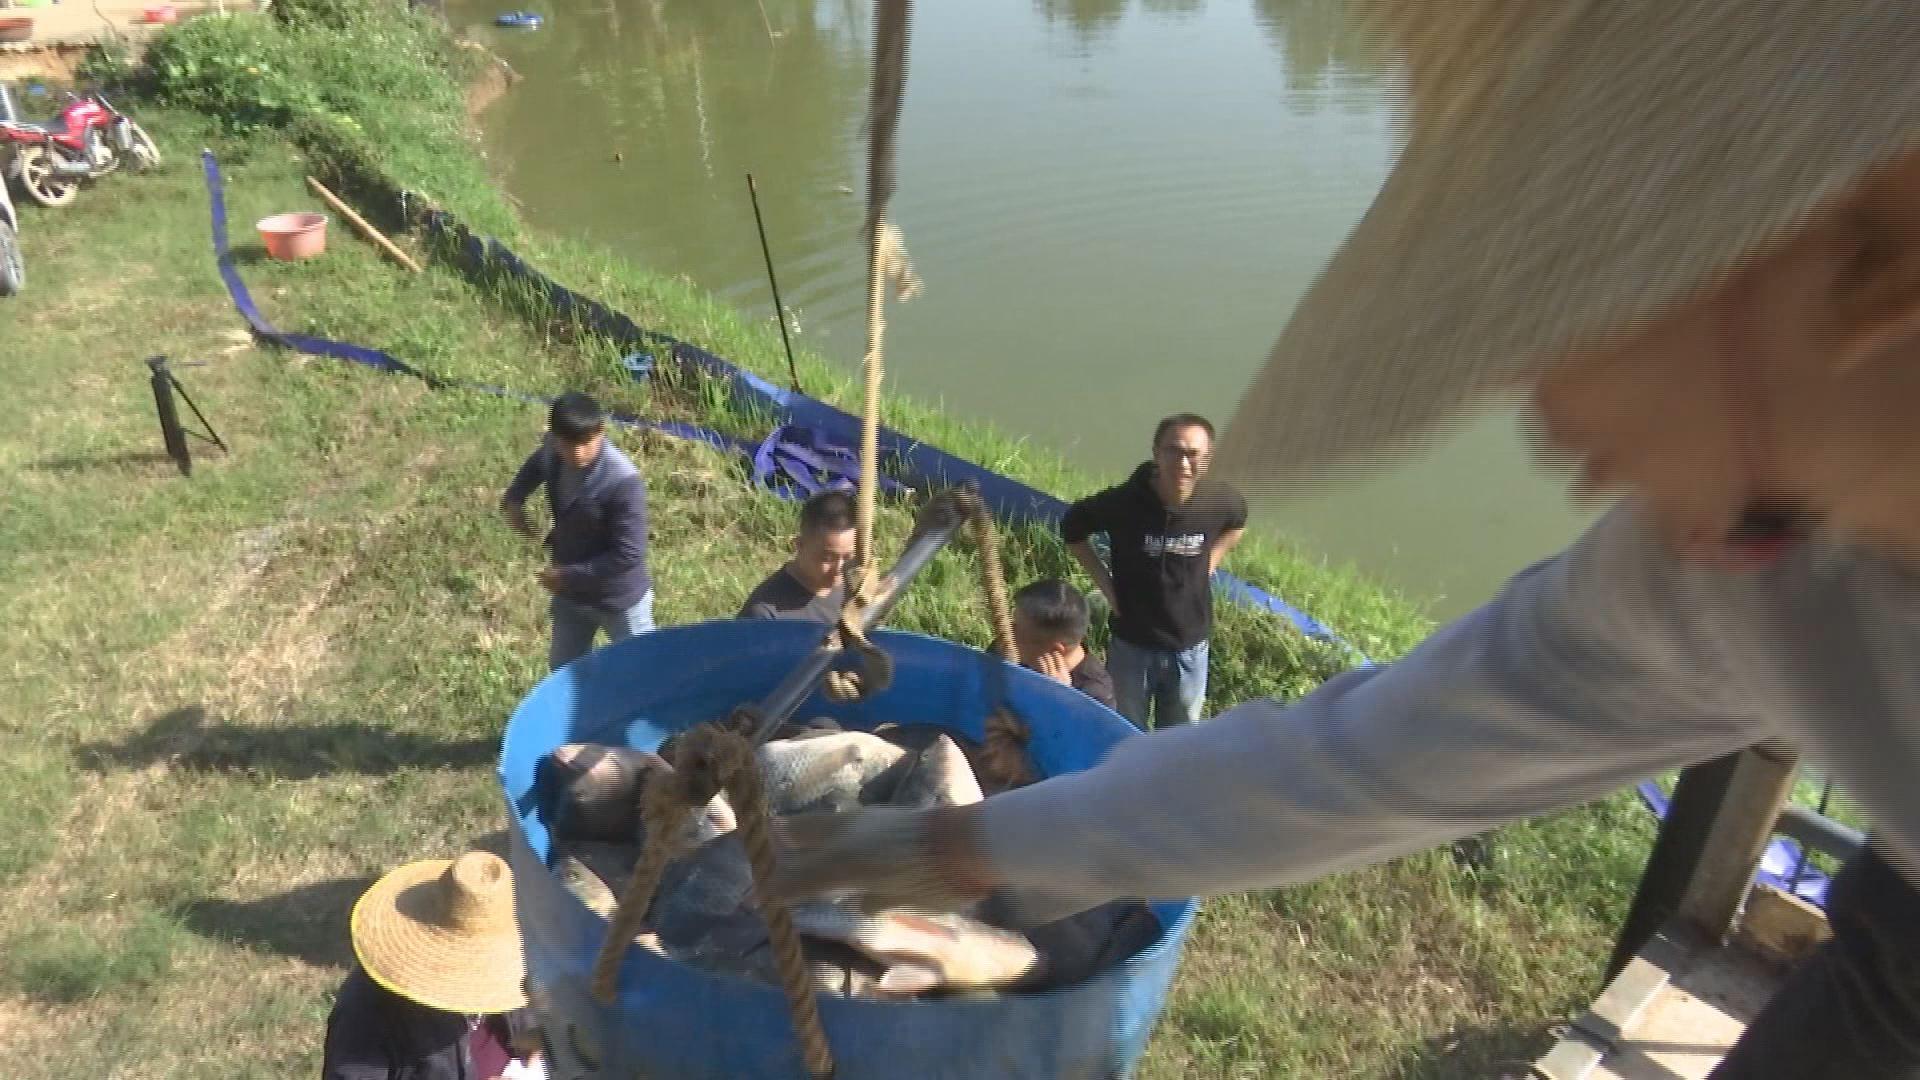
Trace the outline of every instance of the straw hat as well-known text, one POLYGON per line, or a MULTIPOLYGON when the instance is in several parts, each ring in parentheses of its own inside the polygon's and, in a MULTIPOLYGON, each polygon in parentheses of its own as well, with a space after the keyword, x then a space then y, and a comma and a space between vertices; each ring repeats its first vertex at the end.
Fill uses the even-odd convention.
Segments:
POLYGON ((425 860, 392 870, 362 894, 351 915, 351 937, 358 960, 374 981, 401 996, 435 1009, 458 1014, 497 1014, 525 1006, 523 951, 515 917, 511 874, 507 862, 489 851, 470 851, 453 860, 425 860))
POLYGON ((1619 331, 1709 285, 1757 248, 1787 232, 1869 170, 1911 148, 1920 132, 1920 12, 1905 0, 1362 0, 1371 27, 1405 65, 1409 142, 1368 212, 1304 297, 1241 403, 1217 452, 1216 468, 1248 488, 1326 477, 1336 468, 1378 464, 1390 453, 1410 450, 1473 402, 1514 386, 1537 363, 1619 331))

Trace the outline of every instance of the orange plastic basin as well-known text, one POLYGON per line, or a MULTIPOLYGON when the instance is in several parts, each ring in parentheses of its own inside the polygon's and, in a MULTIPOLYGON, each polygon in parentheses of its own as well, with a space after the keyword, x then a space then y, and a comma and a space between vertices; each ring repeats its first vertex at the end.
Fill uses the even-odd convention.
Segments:
POLYGON ((256 226, 269 256, 277 260, 294 261, 319 255, 325 251, 327 216, 316 213, 287 213, 268 217, 259 221, 256 226))

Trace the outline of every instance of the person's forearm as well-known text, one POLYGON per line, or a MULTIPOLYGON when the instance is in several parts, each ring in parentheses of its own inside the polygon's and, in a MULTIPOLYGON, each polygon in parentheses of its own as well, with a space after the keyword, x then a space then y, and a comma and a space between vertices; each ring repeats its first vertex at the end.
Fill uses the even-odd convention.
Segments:
POLYGON ((1109 570, 1089 541, 1082 541, 1069 545, 1069 550, 1076 560, 1088 574, 1114 611, 1118 611, 1118 602, 1114 584, 1109 570))
POLYGON ((1229 554, 1241 541, 1244 535, 1244 529, 1235 529, 1217 538, 1209 553, 1209 573, 1216 572, 1229 554))
POLYGON ((1574 582, 1563 565, 1534 569, 1490 605, 1449 626, 1391 667, 1344 673, 1290 706, 1254 700, 1209 721, 1126 738, 1091 769, 999 794, 979 804, 979 842, 992 878, 1005 885, 1070 896, 1088 905, 1120 897, 1206 895, 1294 883, 1400 856, 1520 818, 1592 799, 1664 769, 1736 750, 1764 734, 1741 688, 1716 679, 1715 639, 1680 625, 1689 601, 1669 579, 1630 580, 1631 570, 1605 551, 1586 559, 1601 571, 1574 582))
POLYGON ((510 527, 519 533, 530 538, 534 537, 536 531, 526 517, 523 504, 512 502, 503 502, 501 509, 502 515, 510 527))

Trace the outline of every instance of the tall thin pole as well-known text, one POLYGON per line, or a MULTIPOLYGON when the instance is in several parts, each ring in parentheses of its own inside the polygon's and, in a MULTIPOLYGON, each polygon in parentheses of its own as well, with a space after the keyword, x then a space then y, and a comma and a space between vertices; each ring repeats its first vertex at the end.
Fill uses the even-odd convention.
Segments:
POLYGON ((750 171, 746 176, 760 241, 776 310, 776 315, 779 325, 788 363, 792 388, 797 393, 802 393, 797 374, 797 369, 791 345, 784 307, 778 287, 757 196, 757 187, 750 171))

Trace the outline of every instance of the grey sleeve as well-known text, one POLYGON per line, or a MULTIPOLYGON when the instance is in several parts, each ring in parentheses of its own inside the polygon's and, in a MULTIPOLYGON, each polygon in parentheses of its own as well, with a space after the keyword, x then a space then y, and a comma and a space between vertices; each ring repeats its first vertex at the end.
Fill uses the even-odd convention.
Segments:
POLYGON ((547 481, 547 451, 543 445, 528 456, 503 494, 501 506, 521 506, 529 496, 547 481))
POLYGON ((1343 673, 1290 706, 1249 701, 1207 722, 1127 738, 1093 768, 994 796, 983 805, 986 853, 1006 882, 1089 905, 1120 897, 1210 895, 1300 882, 1397 857, 1516 819, 1587 801, 1663 769, 1737 749, 1763 736, 1761 719, 1728 677, 1720 645, 1696 618, 1699 582, 1666 559, 1630 512, 1616 509, 1568 551, 1517 575, 1494 601, 1448 626, 1391 666, 1343 673))

